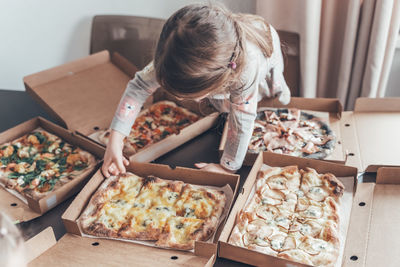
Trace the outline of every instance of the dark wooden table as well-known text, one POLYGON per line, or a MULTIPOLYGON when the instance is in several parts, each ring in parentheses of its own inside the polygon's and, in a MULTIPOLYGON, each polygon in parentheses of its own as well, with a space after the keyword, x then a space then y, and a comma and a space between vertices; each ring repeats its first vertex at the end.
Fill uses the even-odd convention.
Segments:
MULTIPOLYGON (((156 163, 187 167, 194 167, 194 163, 199 162, 218 162, 218 147, 222 130, 222 121, 215 128, 211 129, 199 136, 154 161, 156 163)), ((8 129, 33 117, 41 116, 58 124, 58 122, 48 115, 45 110, 34 101, 26 92, 14 91, 0 90, 0 132, 8 129)), ((25 239, 31 238, 49 226, 53 228, 57 240, 67 233, 61 220, 61 216, 73 200, 74 196, 56 207, 42 216, 28 222, 25 222, 18 225, 25 239)), ((249 266, 244 264, 220 258, 218 258, 214 266, 249 266)), ((375 173, 368 173, 359 176, 359 182, 375 182, 375 173)), ((244 167, 239 171, 240 177, 240 188, 241 188, 250 170, 250 167, 244 167)))
MULTIPOLYGON (((159 158, 153 162, 163 164, 187 167, 194 167, 194 163, 199 162, 218 162, 218 147, 222 130, 222 121, 214 128, 207 131, 201 135, 159 158)), ((41 116, 53 122, 59 123, 54 119, 25 92, 15 91, 0 90, 0 133, 27 120, 37 116, 41 116)), ((73 196, 42 216, 28 222, 20 223, 19 226, 25 239, 31 238, 49 226, 53 228, 57 241, 66 233, 66 231, 60 217, 73 200, 73 196)), ((217 259, 216 266, 246 266, 246 265, 222 259, 217 259)), ((241 188, 250 170, 250 167, 243 167, 239 172, 241 178, 239 183, 241 188)))

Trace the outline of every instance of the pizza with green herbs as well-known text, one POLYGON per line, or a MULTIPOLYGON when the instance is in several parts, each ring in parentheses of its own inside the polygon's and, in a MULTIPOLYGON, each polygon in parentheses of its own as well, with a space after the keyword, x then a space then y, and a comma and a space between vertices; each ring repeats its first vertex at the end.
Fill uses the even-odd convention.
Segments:
MULTIPOLYGON (((173 102, 169 101, 160 101, 155 103, 148 108, 141 111, 132 127, 130 134, 124 140, 124 152, 128 155, 132 155, 150 145, 158 142, 173 134, 178 134, 183 129, 200 119, 200 117, 186 109, 177 105, 173 102)), ((109 141, 111 129, 109 129, 99 134, 99 140, 102 144, 107 145, 109 141)))
POLYGON ((36 200, 41 198, 89 170, 93 168, 96 163, 94 156, 83 150, 66 142, 60 138, 39 128, 11 142, 0 145, 0 184, 5 187, 19 192, 22 196, 28 196, 36 200))

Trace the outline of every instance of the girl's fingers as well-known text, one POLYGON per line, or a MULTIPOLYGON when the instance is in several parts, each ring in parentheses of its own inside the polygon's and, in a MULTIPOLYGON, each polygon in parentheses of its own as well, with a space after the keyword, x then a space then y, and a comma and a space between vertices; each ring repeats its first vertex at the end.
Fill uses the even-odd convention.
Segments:
POLYGON ((127 166, 129 165, 129 161, 124 157, 123 158, 123 163, 126 167, 127 166))
POLYGON ((102 166, 102 171, 103 175, 107 178, 110 177, 109 168, 104 162, 102 166))
POLYGON ((105 159, 105 161, 103 163, 102 168, 102 172, 103 174, 107 179, 110 175, 109 171, 110 165, 110 160, 105 159))
POLYGON ((113 175, 118 175, 119 173, 118 169, 115 164, 114 162, 112 163, 111 164, 109 168, 109 172, 113 175))
POLYGON ((201 169, 207 166, 209 164, 205 163, 201 162, 203 163, 195 163, 195 166, 200 169, 201 169))
POLYGON ((116 163, 115 161, 118 171, 121 173, 125 173, 126 171, 125 166, 124 166, 122 158, 120 159, 116 159, 116 163))

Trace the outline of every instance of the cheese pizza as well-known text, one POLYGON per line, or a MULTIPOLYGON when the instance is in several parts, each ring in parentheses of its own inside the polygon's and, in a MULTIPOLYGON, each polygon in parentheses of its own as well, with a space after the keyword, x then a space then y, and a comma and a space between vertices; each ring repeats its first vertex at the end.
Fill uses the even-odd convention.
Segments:
POLYGON ((122 239, 155 241, 156 246, 187 250, 194 249, 194 241, 204 241, 209 239, 216 230, 225 205, 226 199, 224 192, 198 186, 186 184, 181 181, 164 180, 154 176, 140 177, 131 173, 126 173, 106 179, 92 197, 86 208, 78 220, 83 232, 87 234, 102 237, 122 238, 122 239))
POLYGON ((42 129, 39 128, 11 142, 0 145, 0 183, 7 188, 14 190, 21 194, 37 200, 58 189, 63 185, 76 178, 89 170, 93 169, 96 163, 94 156, 87 152, 66 142, 60 138, 42 129))
MULTIPOLYGON (((129 155, 133 155, 142 149, 163 139, 173 134, 178 134, 182 129, 199 120, 199 116, 182 107, 178 106, 174 103, 170 101, 160 101, 147 108, 140 112, 133 125, 130 134, 124 139, 124 152, 129 155)), ((109 129, 99 134, 99 140, 102 144, 107 145, 109 141, 110 133, 110 129, 109 129)))
POLYGON ((335 144, 335 137, 333 132, 329 127, 327 123, 323 122, 320 118, 297 109, 267 109, 258 112, 253 132, 249 146, 249 152, 253 153, 257 153, 261 151, 267 151, 295 156, 310 158, 321 159, 325 158, 333 151, 335 144))
POLYGON ((314 266, 334 266, 339 254, 340 243, 339 238, 339 214, 340 198, 345 190, 343 185, 333 174, 318 174, 314 169, 308 168, 301 170, 296 166, 270 168, 260 171, 255 186, 255 194, 238 216, 237 223, 232 232, 229 241, 232 244, 270 255, 314 266))

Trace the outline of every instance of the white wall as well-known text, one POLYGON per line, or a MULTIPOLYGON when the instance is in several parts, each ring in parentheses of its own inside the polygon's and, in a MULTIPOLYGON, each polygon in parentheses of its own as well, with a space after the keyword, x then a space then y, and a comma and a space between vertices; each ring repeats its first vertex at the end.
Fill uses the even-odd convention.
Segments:
MULTIPOLYGON (((0 89, 24 90, 22 78, 27 75, 88 55, 91 24, 93 16, 102 14, 113 15, 131 15, 153 17, 166 19, 176 10, 187 4, 200 1, 184 0, 66 0, 0 0, 0 89)), ((232 11, 255 13, 255 0, 219 0, 228 6, 232 11)))

